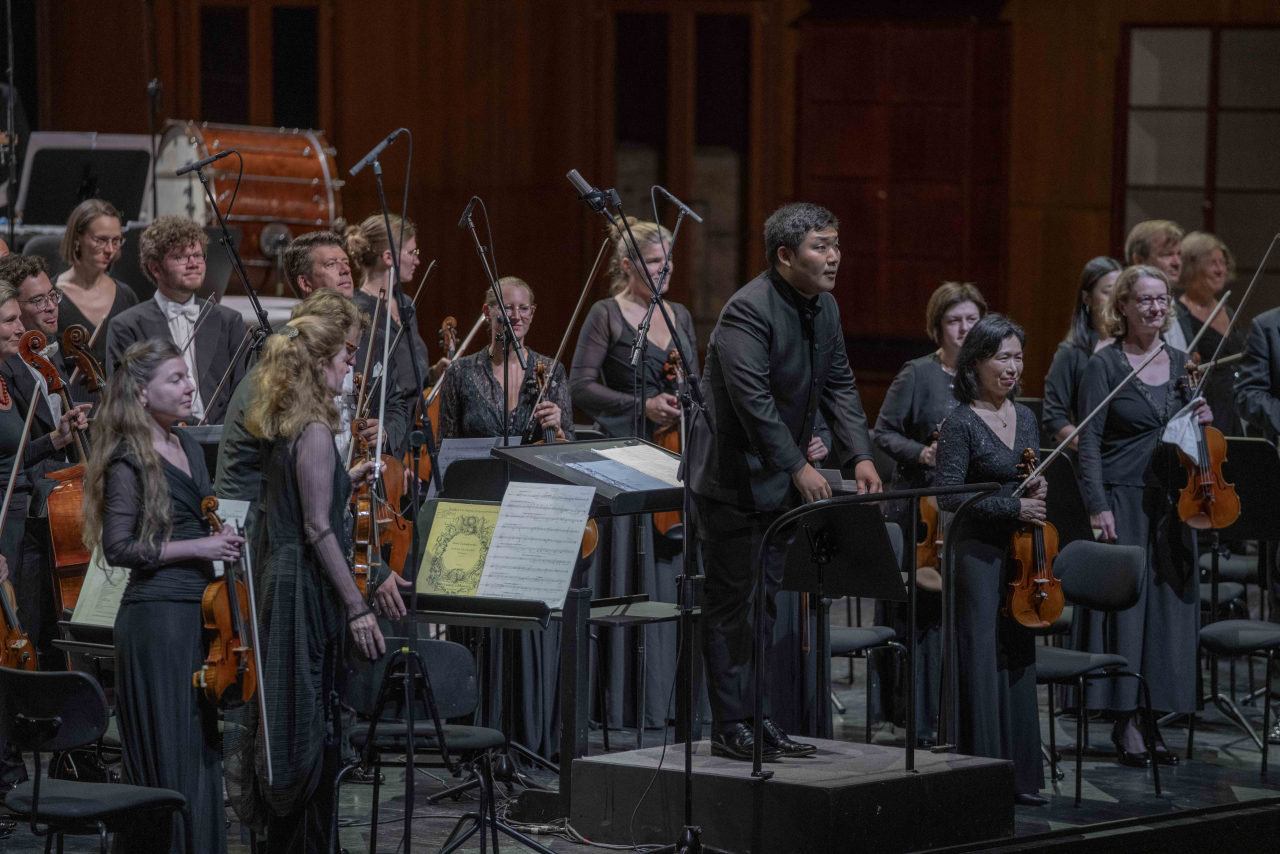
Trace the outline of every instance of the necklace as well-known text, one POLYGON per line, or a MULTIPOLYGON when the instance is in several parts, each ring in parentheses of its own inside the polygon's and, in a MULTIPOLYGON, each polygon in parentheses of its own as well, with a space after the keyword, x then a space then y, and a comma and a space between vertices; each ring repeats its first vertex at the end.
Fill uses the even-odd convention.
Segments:
POLYGON ((1008 421, 1000 414, 1000 410, 1004 408, 1004 405, 1008 403, 1006 398, 1005 404, 1001 404, 999 407, 995 407, 987 411, 991 412, 995 417, 996 419, 1000 421, 1002 428, 1008 428, 1008 421))

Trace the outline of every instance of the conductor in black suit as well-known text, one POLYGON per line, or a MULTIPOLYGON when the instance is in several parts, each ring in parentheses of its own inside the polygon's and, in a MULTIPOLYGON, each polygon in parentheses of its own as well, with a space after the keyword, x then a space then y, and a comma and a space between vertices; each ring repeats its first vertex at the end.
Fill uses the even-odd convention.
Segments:
MULTIPOLYGON (((779 208, 764 225, 769 269, 745 285, 727 302, 711 335, 701 387, 706 404, 705 417, 695 418, 689 441, 687 482, 692 494, 694 521, 706 574, 703 645, 714 724, 711 749, 716 754, 749 761, 752 750, 754 612, 752 606, 755 556, 769 524, 791 508, 831 496, 829 483, 805 460, 819 406, 831 431, 833 456, 843 465, 853 464, 859 492, 881 492, 881 482, 874 467, 867 422, 847 356, 833 288, 840 259, 837 221, 832 213, 816 205, 799 203, 779 208)), ((805 756, 815 747, 794 742, 766 717, 763 726, 766 755, 805 756)), ((767 571, 764 636, 771 640, 782 566, 779 552, 767 571)))
MULTIPOLYGON (((1280 308, 1274 308, 1257 315, 1251 322, 1247 343, 1237 373, 1234 387, 1237 413, 1252 435, 1260 436, 1274 443, 1280 440, 1280 308)), ((1280 570, 1271 566, 1272 620, 1280 619, 1280 570)), ((1280 724, 1273 733, 1280 736, 1280 724)))
POLYGON ((157 218, 140 236, 140 266, 157 289, 152 300, 146 300, 111 319, 107 332, 107 363, 104 368, 109 378, 125 350, 134 343, 154 338, 170 339, 183 353, 191 379, 198 387, 192 403, 192 421, 221 425, 232 392, 246 373, 249 349, 241 346, 249 332, 240 313, 220 305, 206 307, 207 301, 195 297, 205 278, 208 237, 194 221, 168 214, 157 218), (219 392, 218 388, 225 374, 227 378, 219 392))

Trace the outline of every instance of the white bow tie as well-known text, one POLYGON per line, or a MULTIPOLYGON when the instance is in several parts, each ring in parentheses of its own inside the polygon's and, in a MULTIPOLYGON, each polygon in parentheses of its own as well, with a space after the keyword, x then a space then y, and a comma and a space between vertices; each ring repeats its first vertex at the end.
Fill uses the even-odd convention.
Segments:
POLYGON ((190 323, 194 324, 197 320, 200 314, 200 307, 194 299, 189 304, 182 305, 170 303, 165 306, 165 311, 167 319, 171 320, 181 317, 185 317, 190 323))

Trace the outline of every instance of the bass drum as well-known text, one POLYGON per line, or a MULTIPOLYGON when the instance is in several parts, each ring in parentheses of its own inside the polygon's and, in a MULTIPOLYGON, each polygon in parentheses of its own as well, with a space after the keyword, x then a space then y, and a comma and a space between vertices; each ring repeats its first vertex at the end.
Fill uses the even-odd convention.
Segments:
POLYGON ((323 133, 317 130, 269 128, 169 120, 162 138, 157 167, 157 213, 185 216, 206 227, 218 225, 195 171, 178 177, 173 173, 182 166, 233 148, 243 157, 244 168, 238 194, 235 187, 240 164, 234 154, 204 169, 213 194, 229 226, 243 229, 240 253, 255 289, 272 283, 281 251, 294 236, 313 231, 333 228, 342 215, 341 188, 333 148, 329 147, 323 133), (234 193, 235 204, 227 214, 234 193))

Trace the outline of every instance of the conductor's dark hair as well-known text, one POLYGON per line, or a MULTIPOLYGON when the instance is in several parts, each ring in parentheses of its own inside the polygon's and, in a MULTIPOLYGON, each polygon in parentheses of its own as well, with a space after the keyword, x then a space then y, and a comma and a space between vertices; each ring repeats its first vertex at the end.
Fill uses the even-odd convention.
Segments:
POLYGON ((1098 341, 1098 335, 1094 325, 1093 313, 1088 301, 1094 289, 1103 278, 1113 272, 1119 272, 1124 268, 1118 261, 1106 256, 1097 256, 1085 264, 1080 276, 1078 293, 1069 331, 1066 338, 1067 343, 1079 348, 1091 355, 1098 341))
MULTIPOLYGON (((1010 337, 1015 337, 1025 346, 1025 333, 1021 327, 1003 314, 990 313, 980 320, 968 333, 957 358, 954 391, 955 397, 963 404, 971 404, 978 396, 979 386, 977 371, 979 363, 991 358, 999 352, 1002 343, 1010 337)), ((1011 390, 1011 395, 1017 396, 1020 391, 1020 382, 1011 390)))
POLYGON ((779 208, 767 220, 764 227, 767 261, 771 266, 777 263, 777 249, 783 245, 795 252, 809 233, 829 228, 838 229, 840 224, 832 212, 820 206, 808 203, 792 203, 779 208))

